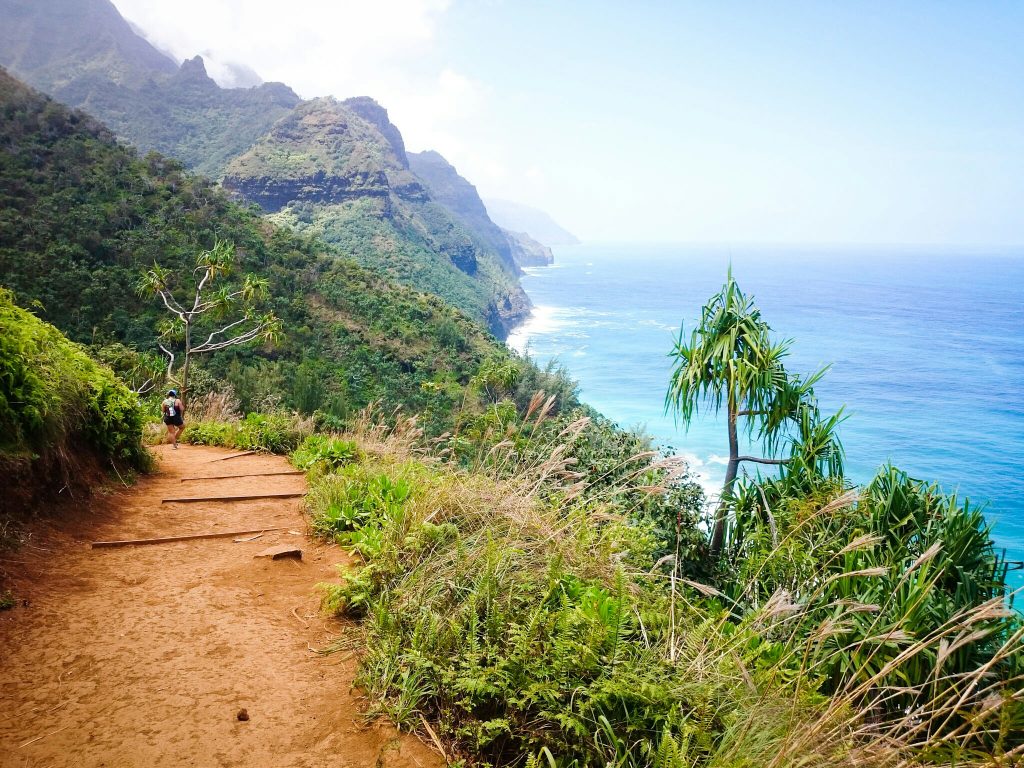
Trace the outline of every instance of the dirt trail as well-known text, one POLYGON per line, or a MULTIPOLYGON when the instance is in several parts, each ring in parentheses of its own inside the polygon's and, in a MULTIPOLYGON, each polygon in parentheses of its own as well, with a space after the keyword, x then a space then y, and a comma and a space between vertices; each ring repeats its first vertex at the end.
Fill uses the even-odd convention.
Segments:
POLYGON ((313 653, 339 635, 340 626, 319 614, 314 584, 338 578, 333 565, 344 560, 343 552, 307 537, 299 499, 161 505, 166 497, 302 490, 303 477, 288 475, 181 482, 181 477, 283 471, 287 462, 275 456, 249 456, 213 462, 230 451, 183 445, 179 451, 157 448, 161 471, 108 498, 96 511, 47 535, 9 568, 19 605, 0 614, 0 766, 148 767, 173 766, 380 766, 387 768, 436 768, 442 759, 417 740, 382 725, 366 726, 359 720, 360 701, 352 686, 356 662, 345 652, 324 656, 313 653), (242 544, 226 538, 111 549, 90 549, 89 542, 265 527, 286 528, 242 544), (256 559, 252 556, 271 545, 300 544, 303 561, 256 559), (235 715, 245 707, 251 719, 241 723, 235 715))

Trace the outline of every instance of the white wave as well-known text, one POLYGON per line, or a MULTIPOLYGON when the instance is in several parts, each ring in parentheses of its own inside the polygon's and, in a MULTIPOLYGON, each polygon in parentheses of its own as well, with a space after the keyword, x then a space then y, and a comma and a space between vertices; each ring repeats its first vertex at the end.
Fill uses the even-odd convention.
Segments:
POLYGON ((705 498, 705 508, 709 511, 717 505, 724 477, 708 466, 712 462, 710 458, 706 461, 692 452, 676 452, 686 463, 693 480, 702 488, 705 498))
POLYGON ((563 325, 563 320, 559 315, 564 311, 557 307, 549 306, 534 306, 528 318, 511 332, 506 340, 506 346, 520 354, 525 354, 531 337, 550 333, 563 325))

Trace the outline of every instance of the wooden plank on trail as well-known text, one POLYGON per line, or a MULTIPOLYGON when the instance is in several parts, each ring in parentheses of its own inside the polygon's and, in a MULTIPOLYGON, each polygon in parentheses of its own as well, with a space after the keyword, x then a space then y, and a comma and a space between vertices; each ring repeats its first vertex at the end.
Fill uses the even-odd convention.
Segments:
POLYGON ((254 473, 249 473, 207 476, 193 476, 181 478, 179 482, 205 480, 212 480, 253 477, 258 477, 304 475, 305 473, 300 470, 288 470, 286 471, 277 471, 254 473))
POLYGON ((264 550, 253 556, 256 558, 270 558, 274 560, 285 558, 289 558, 302 559, 302 549, 291 545, 277 545, 264 550))
POLYGON ((280 527, 264 527, 264 528, 195 534, 143 539, 106 541, 92 542, 92 548, 106 548, 139 545, 159 544, 195 540, 227 537, 284 530, 280 527))
POLYGON ((253 450, 245 451, 236 453, 210 460, 208 463, 218 462, 255 454, 258 452, 253 450))
POLYGON ((301 490, 297 492, 282 492, 225 496, 191 497, 179 497, 162 499, 160 503, 186 503, 220 501, 233 501, 250 500, 270 498, 296 498, 305 495, 301 490))

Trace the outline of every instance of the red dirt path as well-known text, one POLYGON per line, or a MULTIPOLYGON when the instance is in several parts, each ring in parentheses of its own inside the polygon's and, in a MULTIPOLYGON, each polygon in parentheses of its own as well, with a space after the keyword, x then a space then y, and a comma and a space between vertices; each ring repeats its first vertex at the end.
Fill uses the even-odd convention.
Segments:
POLYGON ((325 656, 314 653, 340 634, 340 625, 320 614, 314 584, 338 579, 333 566, 346 558, 340 550, 307 537, 300 499, 161 505, 164 497, 302 490, 301 475, 179 482, 183 476, 287 470, 279 457, 251 456, 210 463, 229 451, 188 445, 173 452, 163 445, 156 449, 162 470, 99 502, 96 510, 39 537, 4 567, 19 605, 0 614, 0 767, 90 766, 240 766, 436 768, 443 760, 418 740, 382 725, 365 726, 359 717, 361 701, 352 687, 356 661, 346 652, 325 656), (258 528, 287 528, 241 544, 227 538, 112 549, 91 549, 88 542, 258 528), (271 545, 296 543, 304 550, 303 561, 254 559, 253 555, 271 545), (245 707, 251 719, 241 723, 235 715, 245 707))

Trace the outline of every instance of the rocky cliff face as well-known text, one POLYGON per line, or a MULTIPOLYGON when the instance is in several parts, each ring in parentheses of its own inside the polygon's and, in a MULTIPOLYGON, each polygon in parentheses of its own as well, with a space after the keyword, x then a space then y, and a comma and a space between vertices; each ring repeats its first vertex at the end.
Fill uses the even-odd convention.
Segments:
POLYGON ((478 238, 483 246, 494 250, 510 271, 518 275, 518 268, 512 256, 512 247, 504 232, 491 220, 475 186, 458 174, 455 168, 439 153, 432 151, 410 153, 408 157, 410 170, 427 185, 432 198, 443 205, 478 238))
POLYGON ((525 233, 504 230, 512 248, 512 256, 519 267, 536 266, 546 266, 554 263, 554 257, 550 248, 535 240, 525 233))
POLYGON ((397 127, 390 122, 387 111, 372 98, 364 96, 346 99, 343 104, 376 128, 388 143, 397 158, 404 168, 409 169, 409 161, 407 156, 403 138, 397 127))
POLYGON ((338 101, 330 97, 306 101, 275 124, 268 134, 227 166, 223 186, 246 201, 256 202, 283 223, 309 231, 339 245, 357 259, 415 287, 434 292, 482 321, 501 338, 529 312, 529 301, 507 263, 450 211, 410 169, 400 132, 388 121, 386 111, 370 99, 338 101))
MULTIPOLYGON (((396 142, 388 140, 378 129, 344 104, 330 97, 305 102, 279 121, 256 145, 229 164, 223 182, 225 188, 271 212, 280 210, 293 201, 332 204, 363 198, 379 198, 388 203, 391 196, 410 201, 426 201, 428 197, 425 187, 406 169, 403 158, 394 151, 394 144, 403 147, 399 133, 396 142)), ((385 206, 385 214, 390 213, 390 206, 385 206)))

